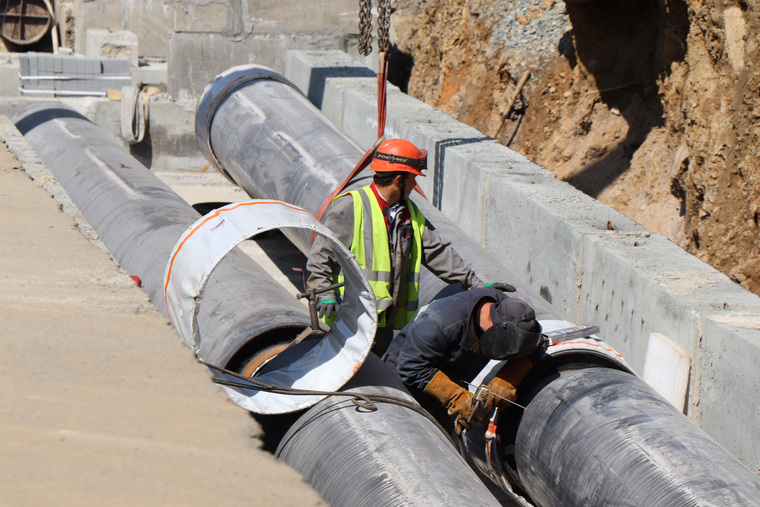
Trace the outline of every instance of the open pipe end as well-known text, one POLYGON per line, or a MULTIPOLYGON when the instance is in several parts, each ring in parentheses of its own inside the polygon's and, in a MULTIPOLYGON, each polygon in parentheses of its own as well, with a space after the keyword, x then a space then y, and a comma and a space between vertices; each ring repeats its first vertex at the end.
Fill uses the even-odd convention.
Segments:
POLYGON ((294 84, 278 73, 266 67, 258 65, 244 65, 231 68, 216 76, 204 89, 200 97, 196 110, 196 116, 195 129, 200 149, 206 159, 212 163, 216 169, 231 181, 235 183, 216 156, 210 142, 210 131, 213 118, 219 106, 229 94, 247 82, 260 79, 267 79, 279 81, 297 89, 294 84))

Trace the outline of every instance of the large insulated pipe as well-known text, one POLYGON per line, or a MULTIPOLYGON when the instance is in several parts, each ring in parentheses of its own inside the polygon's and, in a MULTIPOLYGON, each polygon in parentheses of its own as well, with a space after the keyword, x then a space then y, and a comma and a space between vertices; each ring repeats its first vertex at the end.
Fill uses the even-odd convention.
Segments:
MULTIPOLYGON (((88 119, 73 109, 58 102, 37 102, 19 111, 12 119, 27 141, 58 180, 86 219, 96 231, 109 252, 130 275, 138 276, 152 303, 165 314, 163 276, 167 261, 178 239, 200 216, 192 207, 88 119)), ((309 325, 310 321, 307 309, 249 257, 235 249, 214 270, 207 284, 197 318, 202 339, 196 352, 204 361, 223 367, 237 360, 235 352, 256 348, 247 345, 254 337, 264 346, 276 341, 292 338, 309 325)))
POLYGON ((644 505, 648 506, 729 505, 760 505, 760 480, 649 386, 629 373, 603 368, 591 368, 571 372, 552 382, 531 401, 522 419, 516 439, 518 468, 521 478, 531 497, 541 505, 644 505))
MULTIPOLYGON (((474 506, 499 504, 457 453, 443 432, 432 422, 424 418, 410 425, 409 408, 392 404, 378 404, 378 412, 366 412, 363 417, 356 417, 357 407, 346 399, 328 398, 310 409, 293 424, 281 440, 276 453, 278 457, 303 474, 331 506, 410 505, 426 506, 431 505, 474 506), (409 496, 409 487, 416 489, 414 497, 409 496)), ((344 388, 348 391, 369 394, 381 393, 403 399, 418 406, 398 379, 376 355, 370 354, 361 369, 344 388)))
MULTIPOLYGON (((320 405, 302 415, 301 432, 282 447, 294 464, 302 460, 322 469, 327 489, 315 484, 315 488, 332 499, 331 506, 353 506, 357 497, 366 505, 499 505, 496 500, 449 444, 442 445, 443 435, 398 386, 393 374, 371 354, 366 367, 356 365, 358 378, 344 389, 369 394, 403 397, 413 408, 377 401, 375 411, 353 405, 348 397, 328 397, 329 410, 320 405), (339 448, 326 449, 316 444, 313 438, 340 444, 339 448), (349 475, 338 464, 347 464, 362 474, 349 475), (462 479, 449 484, 440 480, 450 474, 462 479), (431 489, 431 477, 437 484, 431 489), (400 455, 399 449, 411 451, 400 455)), ((125 270, 140 277, 153 303, 164 311, 163 280, 167 261, 180 238, 200 217, 191 207, 86 118, 69 107, 54 103, 36 103, 15 114, 13 121, 48 168, 53 173, 112 254, 125 270)), ((310 323, 306 309, 279 286, 252 259, 234 250, 218 264, 209 277, 197 318, 202 338, 202 352, 212 357, 217 365, 224 366, 237 349, 288 327, 290 339, 310 323)))
MULTIPOLYGON (((531 415, 540 411, 540 418, 551 420, 553 406, 573 415, 590 427, 621 424, 603 417, 607 404, 614 405, 614 400, 605 394, 612 385, 604 372, 614 371, 607 368, 588 368, 583 374, 595 380, 595 403, 580 403, 565 399, 563 377, 558 373, 567 362, 583 366, 600 365, 626 369, 588 351, 558 351, 536 370, 528 386, 526 416, 516 422, 521 444, 515 449, 515 458, 524 487, 535 495, 542 505, 564 504, 553 500, 558 497, 579 503, 615 504, 619 481, 625 481, 630 491, 646 491, 653 475, 668 477, 659 483, 667 491, 662 498, 675 498, 691 488, 692 480, 711 475, 739 477, 721 482, 723 490, 705 488, 694 493, 698 503, 706 504, 734 495, 745 499, 744 491, 753 491, 759 480, 686 417, 676 411, 671 416, 679 423, 663 427, 636 423, 642 419, 631 418, 631 430, 617 440, 614 457, 598 465, 607 471, 602 475, 579 468, 577 482, 595 483, 593 502, 568 496, 558 481, 569 467, 581 462, 596 440, 579 424, 550 428, 561 435, 564 460, 554 460, 557 450, 543 445, 544 431, 529 431, 537 422, 531 415), (646 441, 650 441, 660 433, 661 454, 675 456, 672 466, 662 461, 659 455, 640 452, 646 441), (696 464, 690 463, 690 447, 705 459, 696 464), (642 468, 661 470, 651 476, 631 472, 642 468), (536 492, 542 487, 553 490, 542 495, 536 492), (554 391, 554 400, 540 397, 554 391), (696 475, 693 466, 702 467, 696 475), (610 480, 619 473, 621 479, 610 480)), ((281 199, 315 211, 360 158, 363 152, 325 119, 291 83, 272 71, 254 65, 231 69, 220 75, 206 89, 199 102, 196 120, 196 134, 204 154, 226 175, 253 196, 281 199)), ((518 282, 504 267, 426 201, 417 198, 416 203, 430 220, 484 279, 516 282, 518 296, 533 304, 542 323, 562 318, 537 294, 518 282)), ((618 392, 620 404, 626 404, 627 389, 634 393, 646 391, 644 382, 629 373, 620 373, 626 376, 618 392)), ((631 402, 641 412, 662 410, 660 402, 645 397, 631 402)), ((421 282, 422 299, 433 297, 442 285, 424 277, 421 282)), ((308 251, 310 237, 291 238, 302 251, 308 251)), ((367 183, 368 176, 359 176, 347 188, 356 188, 367 183)), ((516 440, 500 433, 500 445, 507 448, 516 440)), ((314 474, 313 481, 320 471, 300 471, 314 474)))

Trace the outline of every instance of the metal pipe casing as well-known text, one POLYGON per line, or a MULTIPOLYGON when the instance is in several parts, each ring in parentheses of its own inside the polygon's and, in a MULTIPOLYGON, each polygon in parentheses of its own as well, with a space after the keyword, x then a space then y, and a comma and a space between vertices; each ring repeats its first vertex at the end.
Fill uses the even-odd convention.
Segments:
POLYGON ((642 380, 625 372, 604 368, 590 368, 567 373, 545 387, 530 403, 522 418, 516 440, 516 458, 520 476, 532 498, 541 505, 643 505, 650 506, 703 505, 760 505, 760 480, 737 460, 642 380))
MULTIPOLYGON (((56 102, 38 102, 18 112, 12 120, 94 229, 113 257, 129 274, 138 276, 152 303, 164 313, 163 277, 166 263, 177 240, 200 216, 193 208, 100 129, 72 108, 56 102)), ((210 275, 197 318, 201 339, 198 355, 207 362, 223 366, 252 339, 281 334, 291 338, 310 323, 307 309, 250 258, 238 250, 232 250, 210 275)))

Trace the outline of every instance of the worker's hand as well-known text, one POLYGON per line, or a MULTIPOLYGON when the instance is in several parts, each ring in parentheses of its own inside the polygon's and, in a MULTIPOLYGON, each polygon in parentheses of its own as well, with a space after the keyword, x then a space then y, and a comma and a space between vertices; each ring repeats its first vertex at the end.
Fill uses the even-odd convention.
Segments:
POLYGON ((487 387, 488 393, 484 401, 484 410, 489 414, 495 407, 505 408, 517 399, 517 388, 527 374, 534 367, 532 361, 526 357, 520 357, 509 360, 489 383, 487 387))
POLYGON ((439 400, 446 409, 448 414, 455 420, 455 428, 457 433, 461 432, 461 428, 470 429, 468 421, 472 422, 480 420, 483 414, 475 408, 474 399, 474 395, 467 390, 453 382, 444 373, 439 370, 424 389, 425 393, 439 400))
POLYGON ((500 378, 496 377, 488 383, 486 397, 483 403, 485 412, 489 413, 495 408, 506 408, 510 403, 515 401, 517 397, 516 387, 509 382, 500 378))
POLYGON ((492 282, 484 284, 484 288, 493 288, 497 290, 500 290, 504 292, 515 292, 516 288, 510 284, 502 282, 492 282))
POLYGON ((338 312, 339 306, 338 302, 334 299, 330 299, 326 298, 321 300, 317 304, 317 311, 320 318, 325 317, 325 319, 329 319, 334 314, 338 312))

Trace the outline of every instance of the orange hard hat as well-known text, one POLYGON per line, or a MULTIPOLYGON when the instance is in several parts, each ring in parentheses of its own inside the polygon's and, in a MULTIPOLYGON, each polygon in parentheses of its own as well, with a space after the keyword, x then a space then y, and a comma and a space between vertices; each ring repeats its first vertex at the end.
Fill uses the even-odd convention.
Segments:
POLYGON ((408 141, 403 139, 392 139, 384 142, 378 147, 374 154, 370 169, 377 172, 393 172, 398 171, 409 172, 418 176, 425 176, 421 170, 426 169, 427 155, 427 151, 418 149, 415 145, 408 141))

